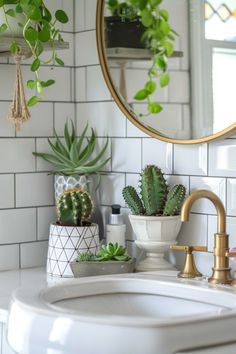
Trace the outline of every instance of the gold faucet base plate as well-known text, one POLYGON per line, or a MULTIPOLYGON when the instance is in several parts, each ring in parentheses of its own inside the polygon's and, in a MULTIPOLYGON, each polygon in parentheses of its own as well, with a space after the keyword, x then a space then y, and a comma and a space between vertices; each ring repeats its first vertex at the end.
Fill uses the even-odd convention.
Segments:
POLYGON ((230 272, 231 270, 231 268, 220 269, 212 268, 213 269, 213 273, 211 277, 208 280, 209 283, 214 284, 224 284, 222 285, 232 284, 233 279, 230 272))

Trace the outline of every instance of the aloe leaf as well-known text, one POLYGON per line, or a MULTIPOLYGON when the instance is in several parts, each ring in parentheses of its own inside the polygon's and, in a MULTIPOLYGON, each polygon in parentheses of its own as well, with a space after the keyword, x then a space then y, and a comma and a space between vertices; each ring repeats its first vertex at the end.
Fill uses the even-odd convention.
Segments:
POLYGON ((49 144, 52 149, 57 157, 58 157, 58 159, 66 165, 72 168, 76 167, 75 166, 75 165, 71 160, 67 158, 57 150, 50 140, 49 138, 48 140, 49 144))
POLYGON ((68 151, 66 146, 62 143, 61 139, 59 138, 55 129, 54 130, 54 135, 56 139, 56 145, 57 143, 61 153, 67 157, 69 157, 69 151, 68 151))
POLYGON ((80 153, 79 160, 77 162, 78 165, 82 165, 86 163, 91 156, 95 148, 96 140, 96 136, 94 135, 92 135, 88 142, 87 146, 86 147, 81 154, 80 153))
POLYGON ((97 156, 97 157, 93 159, 93 160, 86 164, 86 166, 92 166, 96 164, 101 158, 104 154, 107 148, 109 141, 108 137, 104 146, 100 152, 97 156))
POLYGON ((71 148, 69 156, 71 160, 75 163, 77 163, 79 155, 78 154, 77 148, 77 144, 76 140, 74 140, 71 146, 71 148))
POLYGON ((65 164, 61 163, 59 159, 55 156, 51 154, 43 153, 37 153, 33 152, 33 154, 34 156, 39 157, 50 163, 54 165, 57 165, 63 167, 64 165, 65 164))
POLYGON ((90 149, 90 145, 94 144, 95 147, 96 137, 96 136, 93 129, 92 128, 92 133, 91 137, 87 139, 87 144, 86 146, 82 151, 79 156, 79 160, 83 158, 83 157, 87 152, 88 149, 90 149))
POLYGON ((68 127, 68 122, 66 122, 64 130, 64 135, 66 143, 67 146, 69 151, 70 151, 72 142, 72 138, 74 127, 74 125, 72 121, 71 120, 72 130, 72 134, 70 135, 68 127))
POLYGON ((80 152, 84 138, 88 129, 88 123, 87 123, 77 143, 77 149, 79 156, 80 154, 80 152))
POLYGON ((110 158, 99 164, 95 166, 85 167, 87 166, 79 166, 75 168, 66 168, 62 169, 59 171, 54 171, 56 172, 68 175, 87 175, 95 173, 100 172, 103 167, 104 166, 105 166, 110 159, 110 158))

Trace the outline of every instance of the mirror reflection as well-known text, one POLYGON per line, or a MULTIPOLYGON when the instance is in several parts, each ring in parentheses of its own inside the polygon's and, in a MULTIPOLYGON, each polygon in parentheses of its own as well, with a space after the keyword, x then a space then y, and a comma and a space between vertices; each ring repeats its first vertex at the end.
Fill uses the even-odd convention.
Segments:
POLYGON ((118 1, 105 1, 104 8, 104 31, 106 59, 108 64, 110 76, 119 94, 128 110, 134 113, 136 120, 158 134, 173 139, 198 139, 218 133, 235 123, 234 94, 234 84, 236 80, 236 0, 175 0, 163 0, 160 5, 162 11, 170 16, 163 19, 169 24, 170 37, 165 40, 173 44, 173 49, 171 55, 167 60, 163 73, 168 73, 168 77, 162 86, 161 81, 161 74, 157 77, 150 77, 150 68, 153 68, 153 51, 149 49, 150 43, 143 33, 147 30, 148 26, 142 28, 139 18, 135 17, 135 12, 130 14, 131 18, 127 19, 122 8, 120 13, 112 11, 111 3, 123 4, 124 0, 118 1), (155 89, 151 95, 146 97, 144 90, 147 86, 152 92, 152 87, 146 85, 151 82, 155 81, 155 89), (150 111, 150 102, 155 104, 150 111), (131 31, 127 26, 132 24, 133 28, 131 31), (137 95, 141 94, 141 98, 137 95))

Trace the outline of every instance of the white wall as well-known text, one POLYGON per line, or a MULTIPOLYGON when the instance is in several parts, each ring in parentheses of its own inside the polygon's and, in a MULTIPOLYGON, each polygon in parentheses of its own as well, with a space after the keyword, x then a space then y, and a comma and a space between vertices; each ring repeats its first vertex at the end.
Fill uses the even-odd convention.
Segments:
MULTIPOLYGON (((208 144, 185 146, 169 144, 150 138, 137 129, 126 119, 116 106, 112 99, 104 81, 98 61, 95 39, 95 22, 96 0, 76 0, 76 115, 78 134, 88 120, 97 129, 98 135, 102 140, 107 133, 111 138, 111 144, 112 160, 101 182, 101 201, 103 213, 105 216, 111 203, 120 203, 123 207, 123 212, 126 216, 128 213, 121 195, 122 187, 131 184, 137 187, 140 170, 147 164, 152 163, 159 165, 166 174, 170 184, 183 183, 189 192, 201 188, 212 190, 222 199, 227 211, 228 234, 230 232, 230 245, 234 246, 234 235, 236 231, 236 138, 226 139, 208 144)), ((196 203, 193 208, 189 223, 184 224, 179 237, 179 244, 200 245, 207 245, 209 252, 196 254, 198 268, 205 274, 210 274, 213 263, 212 251, 213 247, 213 235, 216 230, 216 212, 209 202, 205 200, 196 203)), ((171 254, 171 260, 180 266, 183 262, 183 254, 171 254)), ((133 244, 134 236, 129 226, 127 234, 128 245, 134 250, 133 244)))
MULTIPOLYGON (((9 105, 12 99, 15 76, 15 67, 12 60, 0 57, 0 271, 41 265, 45 263, 47 250, 48 227, 50 221, 55 221, 53 187, 53 176, 48 174, 50 167, 40 159, 36 159, 32 154, 33 151, 48 151, 47 137, 52 137, 54 127, 61 133, 64 122, 67 117, 74 119, 74 57, 73 42, 74 38, 73 29, 74 0, 54 0, 53 4, 54 8, 61 7, 65 9, 72 20, 69 24, 62 27, 65 40, 70 42, 70 50, 60 53, 65 62, 65 68, 44 66, 41 71, 41 78, 56 78, 56 85, 45 91, 45 97, 41 103, 31 109, 32 117, 29 122, 24 123, 20 132, 16 133, 13 124, 6 120, 9 105)), ((23 71, 24 81, 32 77, 29 69, 28 62, 23 62, 23 71)), ((52 7, 52 0, 47 3, 52 7)))

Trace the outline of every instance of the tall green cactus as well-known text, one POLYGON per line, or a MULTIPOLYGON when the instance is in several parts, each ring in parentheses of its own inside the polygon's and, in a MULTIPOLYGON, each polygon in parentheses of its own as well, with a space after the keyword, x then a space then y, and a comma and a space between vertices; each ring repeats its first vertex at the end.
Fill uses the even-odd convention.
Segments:
POLYGON ((164 216, 171 216, 179 214, 183 203, 185 198, 186 192, 186 188, 182 185, 175 185, 170 191, 167 197, 167 199, 163 213, 164 216))
POLYGON ((166 200, 168 192, 168 188, 163 174, 161 170, 156 166, 152 165, 148 165, 143 171, 141 175, 141 194, 144 206, 146 210, 146 215, 154 215, 161 214, 163 210, 166 200))
POLYGON ((141 215, 145 213, 145 211, 141 200, 136 191, 134 187, 130 186, 128 186, 124 188, 122 193, 123 195, 123 197, 126 203, 129 207, 131 211, 134 215, 141 215))
POLYGON ((168 216, 175 215, 179 214, 186 194, 186 188, 181 184, 174 186, 168 194, 169 188, 162 172, 157 166, 152 165, 148 165, 143 171, 141 175, 140 186, 140 191, 141 199, 134 187, 128 186, 123 189, 123 196, 126 203, 131 211, 135 215, 145 215, 150 216, 154 215, 156 216, 161 215, 168 216))
POLYGON ((58 220, 61 225, 65 225, 70 226, 68 225, 81 226, 83 221, 87 221, 90 217, 92 213, 93 209, 93 203, 91 198, 88 192, 78 189, 72 189, 66 191, 62 193, 58 200, 57 206, 58 220))

